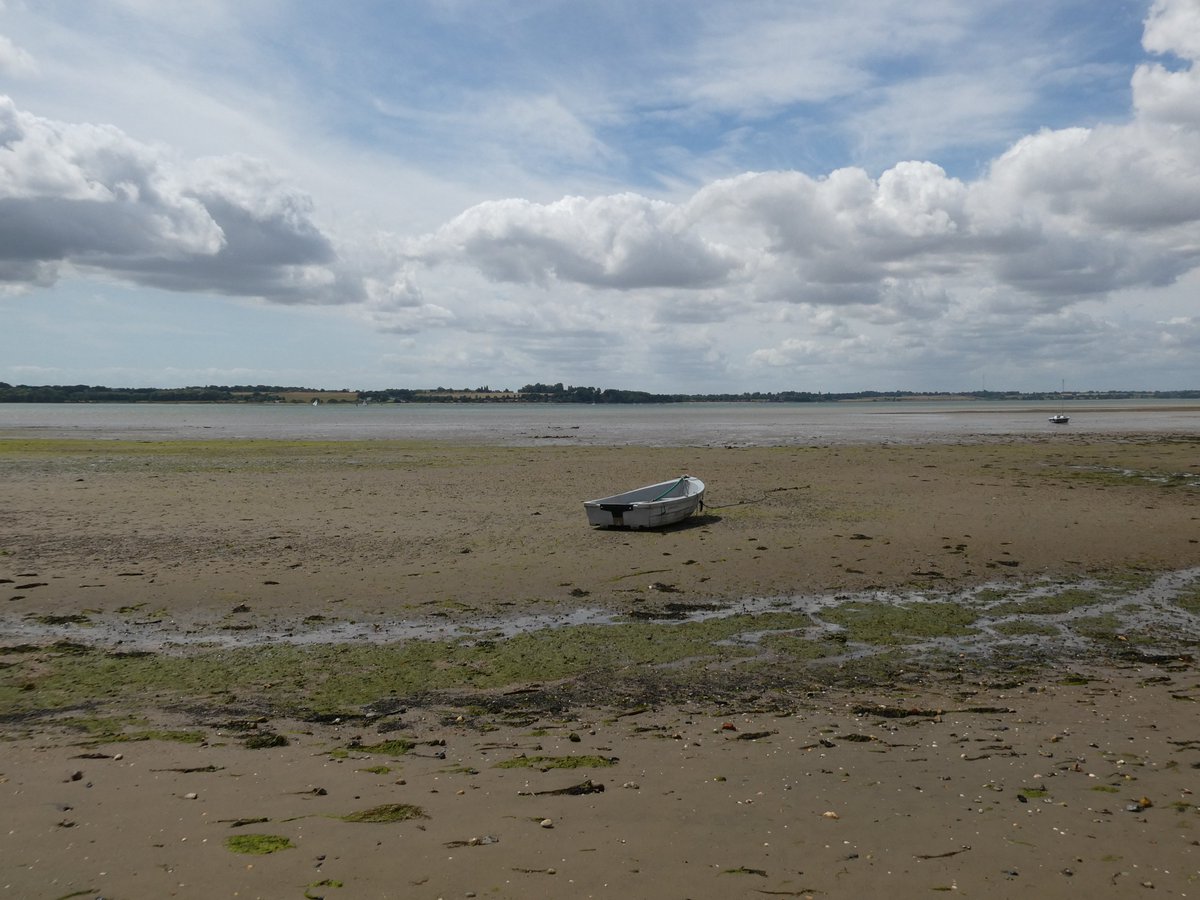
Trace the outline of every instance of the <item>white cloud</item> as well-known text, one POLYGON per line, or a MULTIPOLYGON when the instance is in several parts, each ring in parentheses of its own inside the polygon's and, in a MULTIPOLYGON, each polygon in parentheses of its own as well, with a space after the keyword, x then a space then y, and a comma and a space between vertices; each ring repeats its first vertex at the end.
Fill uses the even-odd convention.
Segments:
POLYGON ((1157 324, 1158 328, 1158 344, 1160 349, 1189 358, 1194 359, 1196 353, 1200 351, 1200 318, 1194 317, 1177 317, 1157 324))
POLYGON ((22 48, 13 43, 7 36, 0 34, 0 74, 21 78, 35 75, 38 70, 37 62, 32 55, 22 48))
POLYGON ((177 258, 186 254, 214 254, 223 243, 222 232, 200 202, 184 193, 160 150, 132 142, 112 127, 61 125, 19 111, 8 97, 0 97, 0 245, 5 269, 49 266, 72 259, 86 260, 97 256, 148 255, 177 258))
POLYGON ((1200 75, 1195 64, 1200 58, 1200 4, 1193 0, 1156 0, 1144 26, 1143 45, 1148 51, 1159 54, 1172 54, 1189 63, 1182 71, 1172 71, 1160 64, 1138 66, 1132 80, 1134 106, 1140 116, 1150 121, 1171 123, 1195 128, 1200 127, 1200 75))
POLYGON ((290 302, 333 302, 357 298, 357 285, 334 270, 335 256, 331 243, 313 222, 311 203, 305 195, 287 185, 262 162, 243 157, 211 158, 185 164, 164 148, 137 142, 114 127, 58 123, 21 112, 7 96, 0 101, 0 279, 45 284, 65 264, 137 283, 185 291, 213 291, 290 302))
MULTIPOLYGON (((862 169, 846 168, 817 179, 796 171, 751 173, 712 182, 676 205, 628 193, 587 199, 571 197, 547 205, 518 200, 489 202, 472 208, 408 249, 413 258, 430 264, 467 266, 495 281, 541 286, 572 283, 607 289, 746 289, 761 301, 886 307, 883 318, 935 314, 990 281, 1016 289, 1006 306, 1051 310, 1127 287, 1168 284, 1200 263, 1200 138, 1187 113, 1143 99, 1128 124, 1041 131, 1018 141, 976 181, 963 183, 930 162, 900 162, 873 179, 862 169)), ((1159 3, 1151 22, 1179 23, 1168 4, 1159 3)), ((1134 79, 1173 78, 1178 74, 1142 69, 1134 79)), ((1191 43, 1175 34, 1171 47, 1178 51, 1191 43)))
POLYGON ((1182 124, 1187 124, 1190 128, 1200 126, 1200 75, 1194 66, 1185 71, 1172 72, 1159 65, 1144 65, 1137 68, 1132 81, 1135 106, 1146 120, 1182 124))
POLYGON ((494 280, 545 285, 554 280, 622 289, 663 286, 696 287, 723 281, 737 264, 733 258, 688 229, 677 206, 630 193, 596 198, 568 197, 551 204, 537 204, 519 199, 483 203, 468 210, 431 235, 411 245, 409 255, 430 264, 446 261, 467 262, 494 280))
POLYGON ((1200 60, 1200 5, 1194 0, 1155 0, 1146 20, 1143 36, 1143 46, 1149 51, 1161 54, 1172 53, 1191 61, 1200 60))

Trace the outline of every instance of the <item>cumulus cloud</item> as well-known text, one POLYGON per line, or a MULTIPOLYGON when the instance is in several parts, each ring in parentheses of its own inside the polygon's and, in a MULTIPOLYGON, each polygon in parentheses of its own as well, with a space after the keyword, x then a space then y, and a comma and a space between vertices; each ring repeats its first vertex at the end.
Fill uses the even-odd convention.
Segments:
POLYGON ((412 257, 431 265, 457 264, 474 268, 491 280, 542 286, 571 283, 611 289, 667 288, 684 291, 743 285, 762 300, 825 304, 876 304, 901 295, 888 285, 963 278, 996 280, 1055 305, 1129 286, 1168 283, 1200 262, 1196 233, 1200 217, 1200 144, 1196 133, 1138 122, 1126 126, 1046 132, 1023 139, 995 162, 985 177, 971 184, 952 178, 932 162, 902 162, 873 179, 860 169, 840 169, 821 179, 794 172, 751 173, 711 183, 679 205, 629 194, 537 204, 521 200, 491 202, 474 207, 408 249, 412 257))
POLYGON ((468 261, 495 281, 545 284, 557 280, 610 288, 630 289, 663 286, 699 287, 722 281, 739 262, 689 228, 675 205, 628 193, 591 199, 571 196, 547 205, 517 199, 484 203, 467 210, 433 234, 413 243, 408 255, 425 262, 468 261))
POLYGON ((444 306, 427 302, 421 289, 409 273, 402 267, 383 277, 370 277, 364 280, 365 291, 360 308, 361 316, 378 330, 389 334, 415 334, 427 329, 444 327, 454 322, 456 315, 444 306))
POLYGON ((112 275, 132 282, 183 291, 211 291, 264 298, 281 302, 334 302, 340 298, 357 299, 355 283, 336 271, 333 245, 315 224, 310 200, 287 185, 262 162, 239 156, 186 162, 178 159, 165 148, 139 142, 112 126, 54 122, 18 109, 9 97, 0 97, 0 281, 43 285, 53 281, 65 266, 112 275))
POLYGON ((1200 6, 1192 0, 1155 0, 1145 23, 1143 45, 1148 51, 1160 54, 1173 53, 1182 58, 1193 61, 1200 59, 1200 6))
POLYGON ((1188 67, 1177 71, 1168 69, 1162 64, 1142 65, 1137 68, 1132 81, 1134 105, 1141 119, 1152 122, 1185 125, 1193 129, 1200 127, 1200 73, 1196 68, 1196 61, 1200 59, 1200 4, 1175 0, 1156 0, 1147 19, 1142 44, 1149 51, 1161 55, 1172 54, 1189 63, 1188 67))
MULTIPOLYGON (((935 316, 983 285, 995 286, 1009 308, 1058 309, 1123 288, 1169 284, 1200 263, 1200 96, 1195 73, 1142 65, 1134 76, 1134 114, 1127 124, 1042 131, 1018 140, 974 182, 956 180, 932 162, 902 161, 873 178, 861 168, 844 168, 818 178, 794 171, 748 173, 710 183, 679 204, 628 193, 539 204, 517 199, 477 205, 407 249, 411 258, 428 265, 471 267, 492 281, 541 286, 573 284, 612 290, 658 289, 705 293, 697 320, 711 320, 712 291, 740 292, 760 301, 875 308, 874 320, 935 316)), ((1147 22, 1145 44, 1153 50, 1191 56, 1200 48, 1200 16, 1194 3, 1158 1, 1147 22)))

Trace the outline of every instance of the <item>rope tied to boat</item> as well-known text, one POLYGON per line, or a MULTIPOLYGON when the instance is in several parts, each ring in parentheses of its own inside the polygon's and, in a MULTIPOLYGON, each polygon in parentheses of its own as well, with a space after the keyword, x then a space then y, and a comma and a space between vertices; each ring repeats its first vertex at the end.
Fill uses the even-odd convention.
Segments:
POLYGON ((760 497, 752 499, 744 499, 729 504, 715 505, 706 504, 701 500, 702 508, 713 509, 722 509, 754 504, 762 502, 768 499, 770 494, 785 491, 806 489, 810 485, 803 485, 791 487, 779 487, 771 489, 760 497))

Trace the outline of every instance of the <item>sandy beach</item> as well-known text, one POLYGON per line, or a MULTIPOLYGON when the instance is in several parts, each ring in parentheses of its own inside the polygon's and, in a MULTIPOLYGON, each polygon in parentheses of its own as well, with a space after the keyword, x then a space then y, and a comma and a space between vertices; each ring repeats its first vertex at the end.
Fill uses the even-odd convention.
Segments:
POLYGON ((1200 633, 1200 446, 1192 436, 1090 437, 1069 434, 955 444, 744 448, 500 447, 388 442, 0 440, 0 720, 2 724, 0 897, 833 897, 958 895, 984 897, 1200 893, 1199 677, 1192 654, 1200 633), (589 528, 580 501, 687 472, 709 485, 704 512, 661 533, 589 528))

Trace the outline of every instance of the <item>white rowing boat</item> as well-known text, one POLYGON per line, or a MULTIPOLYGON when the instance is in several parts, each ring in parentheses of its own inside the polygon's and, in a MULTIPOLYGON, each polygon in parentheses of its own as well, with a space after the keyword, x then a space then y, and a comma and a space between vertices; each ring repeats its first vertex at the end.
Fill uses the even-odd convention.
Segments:
POLYGON ((700 480, 687 474, 676 479, 646 486, 607 497, 584 502, 589 524, 600 526, 637 528, 658 528, 678 522, 686 518, 702 506, 705 484, 700 480))

